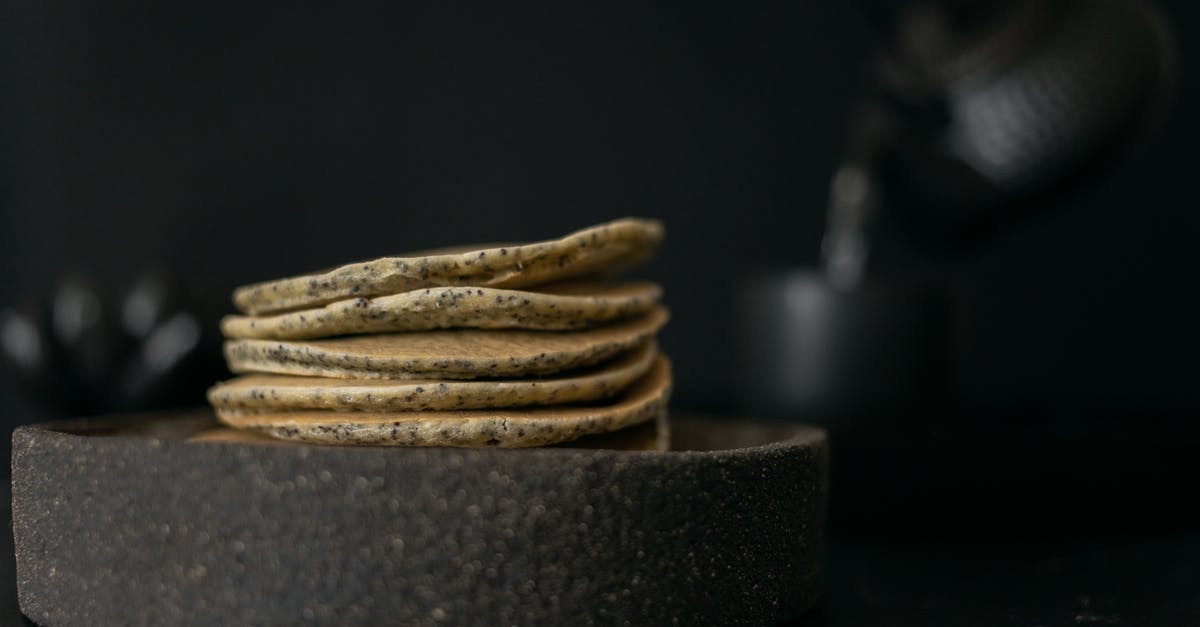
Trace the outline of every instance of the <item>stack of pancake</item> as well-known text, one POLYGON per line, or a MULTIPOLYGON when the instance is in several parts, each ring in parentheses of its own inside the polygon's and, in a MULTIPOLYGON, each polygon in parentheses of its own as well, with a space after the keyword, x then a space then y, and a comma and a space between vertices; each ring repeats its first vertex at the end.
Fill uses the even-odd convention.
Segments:
POLYGON ((615 274, 649 258, 662 240, 663 228, 656 220, 624 219, 578 231, 559 239, 509 246, 470 247, 355 263, 326 272, 250 285, 235 290, 234 303, 244 315, 227 316, 222 322, 227 363, 239 377, 212 387, 208 396, 222 422, 231 427, 285 439, 334 444, 525 447, 567 443, 628 448, 663 448, 667 439, 666 407, 671 385, 670 363, 658 351, 654 336, 669 318, 656 283, 616 281, 615 274))

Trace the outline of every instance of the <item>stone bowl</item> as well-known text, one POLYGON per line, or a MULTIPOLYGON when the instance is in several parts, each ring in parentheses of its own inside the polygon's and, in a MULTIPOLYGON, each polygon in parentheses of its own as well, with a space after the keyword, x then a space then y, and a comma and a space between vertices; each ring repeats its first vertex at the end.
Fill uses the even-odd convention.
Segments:
POLYGON ((340 447, 254 441, 195 441, 190 438, 215 426, 213 414, 204 410, 39 424, 18 428, 13 435, 13 512, 20 608, 30 619, 44 625, 389 624, 411 625, 768 624, 796 618, 820 595, 828 476, 826 433, 809 426, 681 417, 674 419, 671 452, 575 448, 491 449, 340 447))

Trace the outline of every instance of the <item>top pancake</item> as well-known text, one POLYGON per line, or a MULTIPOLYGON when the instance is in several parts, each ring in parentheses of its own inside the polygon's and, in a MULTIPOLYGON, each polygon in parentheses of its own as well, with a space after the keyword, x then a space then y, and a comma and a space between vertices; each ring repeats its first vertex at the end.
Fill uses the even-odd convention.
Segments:
POLYGON ((659 221, 626 218, 574 232, 562 238, 506 247, 484 248, 465 252, 408 257, 389 257, 343 266, 327 272, 265 282, 238 288, 233 297, 235 306, 244 313, 255 314, 271 313, 318 306, 349 298, 381 296, 436 286, 525 287, 602 271, 610 271, 639 262, 650 256, 662 239, 663 229, 659 221))

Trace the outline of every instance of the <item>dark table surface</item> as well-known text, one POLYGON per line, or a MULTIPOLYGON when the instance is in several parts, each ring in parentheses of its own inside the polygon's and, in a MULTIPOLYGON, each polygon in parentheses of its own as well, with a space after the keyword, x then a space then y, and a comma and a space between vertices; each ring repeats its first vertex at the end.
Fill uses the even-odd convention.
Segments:
POLYGON ((801 625, 1019 625, 1023 626, 1092 625, 1200 625, 1200 533, 1179 533, 1156 537, 1057 539, 966 538, 949 541, 882 539, 835 540, 830 551, 831 568, 825 600, 801 625))
MULTIPOLYGON (((799 626, 1019 625, 1069 626, 1086 625, 1200 625, 1200 533, 1179 531, 1126 537, 1060 538, 1032 538, 976 537, 949 539, 835 536, 830 550, 826 597, 799 626)), ((0 575, 5 597, 0 607, 0 626, 26 624, 17 607, 10 522, 1 547, 4 557, 0 575)), ((6 481, 1 496, 5 521, 10 521, 9 487, 6 481)))

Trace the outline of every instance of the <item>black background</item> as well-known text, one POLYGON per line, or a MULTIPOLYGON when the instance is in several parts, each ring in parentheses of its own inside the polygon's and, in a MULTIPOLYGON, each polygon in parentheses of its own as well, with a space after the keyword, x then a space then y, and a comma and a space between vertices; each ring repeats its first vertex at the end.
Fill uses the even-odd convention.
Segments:
MULTIPOLYGON (((61 276, 82 271, 115 292, 149 266, 169 269, 180 286, 219 312, 234 285, 400 251, 466 242, 537 239, 627 214, 663 218, 669 231, 666 246, 643 274, 664 282, 673 316, 662 343, 676 361, 676 408, 737 413, 734 313, 739 284, 764 269, 816 264, 829 178, 838 161, 851 111, 866 89, 876 45, 863 14, 850 2, 679 3, 407 3, 301 6, 296 3, 107 3, 14 1, 0 10, 0 308, 40 299, 61 276)), ((1199 24, 1192 2, 1161 2, 1177 33, 1181 70, 1175 105, 1160 132, 1057 207, 952 267, 952 391, 961 421, 989 420, 984 454, 1003 459, 1006 434, 1023 438, 1033 424, 1049 423, 1064 446, 1087 441, 1095 420, 1127 425, 1148 458, 1162 439, 1200 413, 1200 386, 1196 382, 1200 313, 1200 216, 1193 197, 1200 132, 1194 71, 1199 24)), ((45 417, 8 388, 0 397, 9 426, 45 417)))
MULTIPOLYGON (((72 268, 118 287, 149 265, 167 265, 179 279, 223 300, 235 284, 400 251, 454 243, 542 238, 624 214, 662 217, 668 226, 669 243, 647 274, 664 282, 675 313, 665 344, 680 362, 677 400, 684 406, 731 409, 732 311, 739 279, 761 268, 815 263, 829 177, 838 160, 850 111, 867 84, 874 43, 865 20, 852 3, 573 4, 447 3, 302 7, 281 3, 232 3, 190 8, 154 3, 10 2, 1 26, 4 77, 0 183, 0 303, 26 299, 72 268)), ((1200 213, 1190 208, 1197 129, 1188 2, 1165 6, 1179 35, 1183 69, 1177 103, 1163 133, 1061 207, 955 268, 955 367, 957 390, 970 401, 1082 411, 1117 406, 1150 410, 1200 407, 1190 365, 1200 346, 1195 281, 1200 213)))

